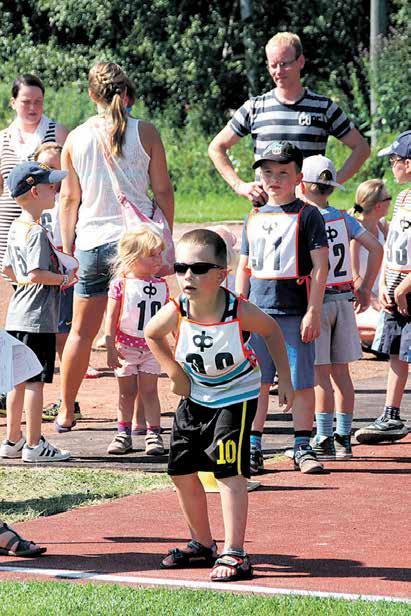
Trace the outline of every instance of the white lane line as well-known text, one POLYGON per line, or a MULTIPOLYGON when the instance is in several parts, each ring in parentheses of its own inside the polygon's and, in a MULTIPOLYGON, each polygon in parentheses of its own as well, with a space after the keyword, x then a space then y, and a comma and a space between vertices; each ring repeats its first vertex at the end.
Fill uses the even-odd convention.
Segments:
POLYGON ((242 593, 270 595, 287 595, 342 599, 352 601, 356 600, 373 601, 386 601, 411 604, 411 599, 391 596, 353 594, 332 592, 304 590, 283 588, 276 588, 247 584, 230 584, 214 582, 208 582, 138 576, 117 575, 92 572, 61 569, 47 569, 27 567, 0 566, 0 571, 22 573, 40 576, 53 577, 57 579, 100 581, 115 583, 125 583, 139 585, 150 585, 193 589, 227 591, 242 593))

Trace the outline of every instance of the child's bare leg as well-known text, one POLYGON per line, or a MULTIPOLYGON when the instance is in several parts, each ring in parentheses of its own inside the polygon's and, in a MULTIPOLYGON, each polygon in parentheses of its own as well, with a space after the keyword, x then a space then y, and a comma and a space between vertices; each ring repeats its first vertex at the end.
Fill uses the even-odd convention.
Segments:
POLYGON ((331 364, 315 365, 315 408, 316 413, 328 413, 333 411, 334 407, 334 392, 331 381, 331 374, 332 368, 331 364))
POLYGON ((144 403, 142 399, 140 389, 137 394, 137 398, 134 412, 132 421, 134 427, 145 428, 146 424, 145 411, 144 407, 144 403))
POLYGON ((7 394, 7 438, 10 442, 15 443, 21 439, 22 435, 21 425, 25 390, 26 383, 22 383, 14 387, 12 391, 7 394))
MULTIPOLYGON (((177 494, 182 511, 192 539, 196 540, 205 547, 212 547, 213 543, 209 522, 206 495, 202 484, 198 477, 197 473, 171 476, 175 485, 177 494)), ((170 555, 163 559, 164 566, 170 566, 173 564, 173 557, 170 555)))
POLYGON ((137 375, 129 375, 131 376, 118 377, 119 394, 118 405, 118 420, 119 424, 128 424, 131 431, 131 423, 134 410, 134 406, 137 394, 138 388, 137 375))
POLYGON ((272 384, 266 383, 262 383, 261 386, 258 401, 257 407, 256 414, 253 421, 252 427, 252 431, 256 431, 263 432, 268 410, 269 396, 269 391, 272 384))
POLYGON ((389 361, 389 366, 387 384, 386 405, 400 408, 403 395, 407 381, 408 375, 408 363, 400 360, 398 355, 391 355, 389 361))
POLYGON ((314 419, 315 399, 314 388, 304 388, 306 389, 295 390, 295 396, 293 406, 293 423, 295 432, 300 431, 312 431, 314 419))
POLYGON ((146 422, 148 427, 155 428, 159 428, 161 420, 161 410, 158 392, 158 375, 143 372, 139 372, 139 390, 143 402, 146 422))
MULTIPOLYGON (((231 477, 218 480, 220 492, 225 534, 224 552, 232 550, 243 551, 248 509, 248 503, 247 482, 244 476, 238 475, 231 477)), ((233 574, 233 568, 223 565, 219 565, 213 568, 212 575, 213 579, 228 577, 233 574)))
POLYGON ((349 364, 332 364, 332 377, 335 387, 335 410, 340 413, 353 413, 355 398, 355 392, 349 369, 349 364))
POLYGON ((70 333, 57 333, 56 336, 56 349, 59 359, 61 365, 64 348, 69 334, 70 333))
POLYGON ((43 403, 43 392, 44 384, 40 382, 26 382, 25 387, 25 399, 26 427, 26 436, 27 444, 32 447, 36 447, 40 441, 41 433, 41 427, 43 403))

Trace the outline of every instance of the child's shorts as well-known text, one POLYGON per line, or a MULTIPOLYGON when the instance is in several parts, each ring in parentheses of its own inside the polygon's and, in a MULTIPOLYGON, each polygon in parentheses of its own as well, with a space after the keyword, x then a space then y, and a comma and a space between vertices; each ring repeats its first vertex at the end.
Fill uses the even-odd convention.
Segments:
POLYGON ((382 310, 377 327, 375 337, 371 348, 375 351, 389 355, 398 355, 400 360, 411 363, 411 318, 402 316, 398 313, 390 314, 382 310))
POLYGON ((320 337, 315 340, 315 365, 338 364, 346 364, 357 360, 362 357, 361 343, 356 323, 354 309, 352 303, 346 300, 332 300, 324 303, 322 308, 321 317, 321 330, 320 337))
POLYGON ((56 347, 56 335, 53 333, 36 333, 16 331, 8 331, 8 333, 27 346, 35 353, 43 368, 41 372, 37 375, 26 380, 30 382, 52 383, 54 374, 56 347))
POLYGON ((60 307, 59 316, 58 333, 69 333, 71 328, 73 313, 73 301, 74 287, 72 286, 62 291, 60 298, 60 307))
POLYGON ((160 365, 154 357, 151 351, 147 349, 132 348, 123 344, 118 344, 118 350, 124 358, 119 360, 123 367, 114 370, 115 377, 125 377, 135 375, 141 372, 157 375, 161 375, 161 369, 160 365))
MULTIPOLYGON (((300 328, 302 316, 283 316, 275 315, 273 317, 281 328, 285 341, 290 369, 293 388, 299 390, 314 387, 314 371, 315 349, 314 342, 310 343, 303 343, 301 339, 300 328)), ((270 354, 262 337, 256 334, 252 334, 250 342, 253 349, 256 355, 260 366, 262 377, 261 382, 264 384, 272 384, 276 373, 276 369, 270 354)))
POLYGON ((250 478, 250 433, 257 406, 257 398, 221 408, 214 409, 200 405, 188 399, 180 400, 175 416, 171 435, 168 468, 168 475, 183 475, 195 473, 199 471, 209 471, 214 473, 217 479, 240 475, 250 478))

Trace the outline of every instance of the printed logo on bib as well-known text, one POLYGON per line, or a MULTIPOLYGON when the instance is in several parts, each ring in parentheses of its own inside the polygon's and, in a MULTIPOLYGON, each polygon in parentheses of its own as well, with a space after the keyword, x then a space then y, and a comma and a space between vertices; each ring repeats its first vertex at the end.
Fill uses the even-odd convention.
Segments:
POLYGON ((326 286, 332 286, 342 284, 346 284, 352 282, 352 276, 349 241, 346 225, 343 217, 330 221, 326 221, 325 223, 329 249, 329 269, 326 286))
POLYGON ((298 278, 297 260, 298 214, 276 213, 263 213, 250 216, 247 227, 247 233, 249 240, 249 266, 255 278, 266 279, 298 278))
POLYGON ((147 284, 144 288, 143 286, 143 292, 151 298, 151 297, 156 295, 157 294, 157 290, 155 286, 154 286, 151 281, 148 286, 147 284))

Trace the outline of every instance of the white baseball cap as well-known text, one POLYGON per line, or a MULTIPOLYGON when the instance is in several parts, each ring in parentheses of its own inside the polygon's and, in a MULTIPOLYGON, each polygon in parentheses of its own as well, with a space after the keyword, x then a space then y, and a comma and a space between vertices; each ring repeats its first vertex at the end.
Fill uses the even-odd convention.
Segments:
POLYGON ((340 189, 345 190, 344 186, 336 182, 336 177, 337 175, 335 167, 332 161, 328 158, 322 155, 314 155, 304 159, 302 167, 303 182, 309 182, 317 184, 323 184, 332 186, 340 189))

